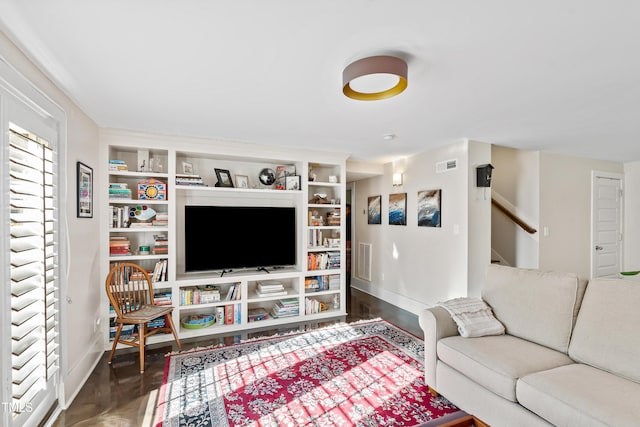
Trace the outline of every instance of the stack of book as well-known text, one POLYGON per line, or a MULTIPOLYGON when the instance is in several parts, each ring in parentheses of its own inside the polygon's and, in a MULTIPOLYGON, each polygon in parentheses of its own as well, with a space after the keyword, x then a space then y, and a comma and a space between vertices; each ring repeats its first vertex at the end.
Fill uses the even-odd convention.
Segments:
POLYGON ((201 176, 193 174, 176 174, 176 185, 184 185, 201 186, 205 185, 201 176))
POLYGON ((168 254, 168 239, 167 235, 163 234, 156 234, 153 236, 154 240, 153 254, 168 254))
POLYGON ((290 317, 299 315, 299 303, 297 298, 289 298, 280 300, 275 304, 270 313, 270 316, 274 318, 279 318, 290 317))
POLYGON ((109 162, 109 169, 107 169, 111 172, 123 171, 127 171, 128 169, 127 164, 122 160, 114 159, 110 159, 109 162))
POLYGON ((128 238, 123 236, 111 236, 109 243, 109 249, 110 255, 116 255, 114 256, 123 255, 130 255, 130 242, 128 238))
POLYGON ((337 252, 329 252, 328 255, 328 259, 327 268, 330 269, 339 269, 341 265, 340 262, 340 254, 337 252))
POLYGON ((124 199, 128 200, 131 199, 131 191, 128 187, 128 183, 109 183, 109 192, 108 192, 110 200, 120 200, 124 199))
POLYGON ((163 291, 159 292, 155 292, 154 295, 154 305, 171 305, 172 303, 172 293, 171 291, 161 292, 163 291))
POLYGON ((168 223, 168 213, 166 212, 157 212, 155 217, 156 218, 152 220, 152 225, 155 226, 163 227, 167 227, 168 223))
POLYGON ((332 226, 339 226, 341 218, 340 214, 340 210, 341 209, 337 208, 332 211, 328 213, 327 214, 327 225, 332 226))
POLYGON ((164 328, 165 326, 165 318, 166 317, 163 316, 156 318, 147 323, 147 327, 150 328, 164 328))
POLYGON ((284 286, 281 282, 273 281, 262 281, 257 283, 256 293, 258 297, 266 297, 283 296, 287 295, 287 291, 285 290, 284 286))

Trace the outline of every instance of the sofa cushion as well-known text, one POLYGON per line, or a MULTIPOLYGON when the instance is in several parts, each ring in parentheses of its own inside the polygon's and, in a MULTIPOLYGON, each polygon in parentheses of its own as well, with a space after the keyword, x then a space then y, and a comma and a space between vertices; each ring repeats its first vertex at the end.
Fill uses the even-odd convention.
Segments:
POLYGON ((640 384, 619 377, 584 364, 573 364, 525 376, 519 380, 517 386, 517 396, 519 403, 555 425, 588 427, 595 426, 637 427, 640 422, 640 384))
POLYGON ((566 353, 568 348, 573 327, 586 285, 586 281, 580 279, 574 274, 542 271, 494 265, 490 265, 487 270, 481 297, 492 307, 495 317, 505 326, 507 334, 522 338, 566 353))
POLYGON ((587 289, 577 321, 569 350, 569 354, 574 360, 591 365, 623 377, 640 383, 640 282, 626 279, 593 279, 587 289))
POLYGON ((437 343, 437 355, 440 360, 489 390, 511 401, 516 401, 516 383, 518 379, 531 373, 573 363, 571 359, 565 354, 530 342, 519 338, 507 335, 500 336, 490 336, 475 338, 465 338, 458 336, 444 338, 437 343))

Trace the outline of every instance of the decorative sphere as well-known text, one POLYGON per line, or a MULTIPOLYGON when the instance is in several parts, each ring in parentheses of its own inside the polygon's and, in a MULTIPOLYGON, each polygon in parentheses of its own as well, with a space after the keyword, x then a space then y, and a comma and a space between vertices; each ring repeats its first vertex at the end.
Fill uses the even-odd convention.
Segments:
POLYGON ((272 185, 275 181, 275 172, 270 168, 265 168, 260 171, 259 178, 260 182, 265 185, 272 185))

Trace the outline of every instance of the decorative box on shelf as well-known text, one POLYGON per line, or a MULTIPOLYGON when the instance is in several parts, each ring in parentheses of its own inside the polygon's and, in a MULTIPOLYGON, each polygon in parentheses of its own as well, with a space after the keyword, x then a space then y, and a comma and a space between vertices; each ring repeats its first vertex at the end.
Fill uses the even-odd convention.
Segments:
POLYGON ((137 194, 139 200, 167 200, 167 192, 166 183, 163 182, 154 178, 148 178, 137 183, 137 194))

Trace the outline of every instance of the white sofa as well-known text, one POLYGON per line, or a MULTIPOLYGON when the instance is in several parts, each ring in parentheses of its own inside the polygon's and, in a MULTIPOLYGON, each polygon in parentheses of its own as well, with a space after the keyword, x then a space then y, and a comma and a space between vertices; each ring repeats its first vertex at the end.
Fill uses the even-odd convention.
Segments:
POLYGON ((473 338, 459 337, 457 326, 446 309, 438 306, 423 310, 420 315, 420 324, 425 336, 425 377, 429 386, 465 411, 476 416, 493 427, 556 426, 588 427, 593 426, 640 427, 640 281, 621 279, 594 279, 588 283, 575 275, 490 265, 487 270, 482 299, 491 307, 496 318, 505 326, 506 334, 473 338))

